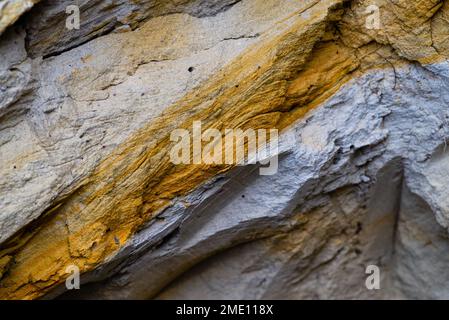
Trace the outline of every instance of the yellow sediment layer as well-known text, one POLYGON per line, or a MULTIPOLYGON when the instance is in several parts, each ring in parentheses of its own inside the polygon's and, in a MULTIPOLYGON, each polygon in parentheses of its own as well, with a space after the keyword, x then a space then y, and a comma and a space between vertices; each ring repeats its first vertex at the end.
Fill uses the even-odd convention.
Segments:
POLYGON ((346 82, 369 69, 388 67, 401 61, 390 48, 375 44, 369 44, 356 49, 345 45, 331 27, 331 22, 343 13, 342 1, 322 1, 314 7, 308 20, 294 18, 280 22, 276 29, 209 80, 200 88, 188 94, 175 104, 165 110, 159 118, 136 133, 102 162, 88 179, 81 182, 76 191, 49 210, 41 219, 2 246, 0 253, 0 299, 33 299, 41 296, 66 279, 66 266, 73 264, 79 266, 82 272, 92 270, 117 252, 143 224, 171 204, 173 199, 187 194, 209 179, 232 168, 232 165, 174 165, 170 162, 169 153, 173 145, 169 138, 171 131, 180 128, 190 129, 194 120, 201 120, 203 129, 212 128, 222 129, 227 128, 277 128, 282 130, 300 118, 309 110, 321 104, 339 89, 346 82), (379 53, 390 60, 375 58, 379 53))

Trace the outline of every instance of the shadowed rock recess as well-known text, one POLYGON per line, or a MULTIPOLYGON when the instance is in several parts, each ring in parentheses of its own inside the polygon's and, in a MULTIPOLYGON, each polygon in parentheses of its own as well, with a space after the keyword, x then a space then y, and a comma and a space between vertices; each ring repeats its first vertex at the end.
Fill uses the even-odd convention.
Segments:
POLYGON ((449 0, 116 0, 0 0, 0 299, 449 299, 449 143, 449 0), (260 176, 258 165, 174 164, 169 155, 175 144, 169 137, 176 128, 191 130, 193 121, 201 121, 203 129, 279 129, 278 173, 260 176), (380 290, 368 290, 366 268, 372 264, 380 269, 380 290), (81 28, 71 30, 66 25, 68 5, 79 6, 81 28), (81 289, 66 290, 69 266, 80 268, 81 289))

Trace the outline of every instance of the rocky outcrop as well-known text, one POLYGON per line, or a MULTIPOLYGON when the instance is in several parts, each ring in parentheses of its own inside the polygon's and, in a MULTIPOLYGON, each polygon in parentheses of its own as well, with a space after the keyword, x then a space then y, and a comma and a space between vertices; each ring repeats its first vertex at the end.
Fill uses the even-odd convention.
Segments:
POLYGON ((22 14, 28 10, 33 7, 33 5, 41 0, 3 0, 0 4, 0 34, 10 25, 17 21, 17 20, 22 14))
POLYGON ((0 92, 0 299, 68 298, 234 298, 238 299, 387 298, 448 298, 449 292, 444 281, 449 275, 445 268, 449 211, 444 185, 447 181, 446 141, 448 133, 449 46, 446 41, 449 2, 436 0, 419 1, 269 0, 216 1, 210 0, 154 1, 80 1, 81 29, 66 29, 66 2, 42 1, 0 37, 0 92), (201 121, 203 128, 280 129, 279 170, 274 176, 260 176, 257 165, 175 165, 170 159, 171 131, 192 128, 193 121, 201 121), (81 290, 65 291, 66 267, 74 264, 81 269, 81 290), (382 274, 380 290, 367 290, 365 266, 378 265, 382 274), (380 25, 371 28, 367 23, 377 7, 380 25))

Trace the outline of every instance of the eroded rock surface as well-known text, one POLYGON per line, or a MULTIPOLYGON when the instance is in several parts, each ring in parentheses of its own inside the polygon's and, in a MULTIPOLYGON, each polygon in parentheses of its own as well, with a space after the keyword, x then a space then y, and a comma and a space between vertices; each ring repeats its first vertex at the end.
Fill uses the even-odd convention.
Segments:
POLYGON ((32 8, 34 4, 38 3, 41 0, 2 0, 0 3, 0 34, 9 26, 18 20, 23 13, 32 8))
MULTIPOLYGON (((175 1, 80 1, 81 29, 69 31, 65 25, 67 1, 42 1, 2 34, 0 40, 0 299, 70 298, 217 298, 255 299, 374 298, 449 298, 447 263, 449 205, 445 188, 449 179, 447 140, 449 136, 449 46, 447 41, 449 5, 447 1, 242 0, 238 1, 193 0, 175 1), (204 128, 281 129, 278 174, 262 177, 255 165, 174 165, 170 160, 170 133, 177 128, 189 128, 200 119, 204 128), (82 290, 65 292, 66 267, 74 264, 81 269, 82 290), (381 270, 381 290, 366 290, 366 265, 377 265, 381 270), (379 9, 380 28, 367 28, 366 20, 373 17, 367 7, 379 9)), ((12 24, 24 9, 10 19, 0 6, 0 26, 12 24)))

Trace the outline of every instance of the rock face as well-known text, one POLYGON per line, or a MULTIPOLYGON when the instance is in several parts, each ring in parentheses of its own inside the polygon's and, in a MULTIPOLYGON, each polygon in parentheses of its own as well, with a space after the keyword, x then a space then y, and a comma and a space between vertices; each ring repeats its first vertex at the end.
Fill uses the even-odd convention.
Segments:
POLYGON ((0 3, 0 34, 10 25, 17 21, 21 14, 32 8, 34 4, 41 0, 2 0, 0 3))
POLYGON ((449 183, 449 62, 449 1, 437 0, 347 0, 233 0, 42 1, 14 23, 36 1, 0 1, 0 114, 0 299, 72 298, 139 299, 377 299, 448 299, 449 203, 445 186, 449 183), (201 121, 203 129, 279 129, 278 170, 274 175, 260 175, 258 165, 174 164, 170 156, 175 144, 170 138, 172 131, 191 128, 194 121, 201 121), (70 265, 81 270, 81 290, 67 290, 65 283, 70 265), (366 267, 375 265, 380 271, 380 290, 368 290, 366 267), (66 7, 79 5, 80 29, 68 29, 66 7))

